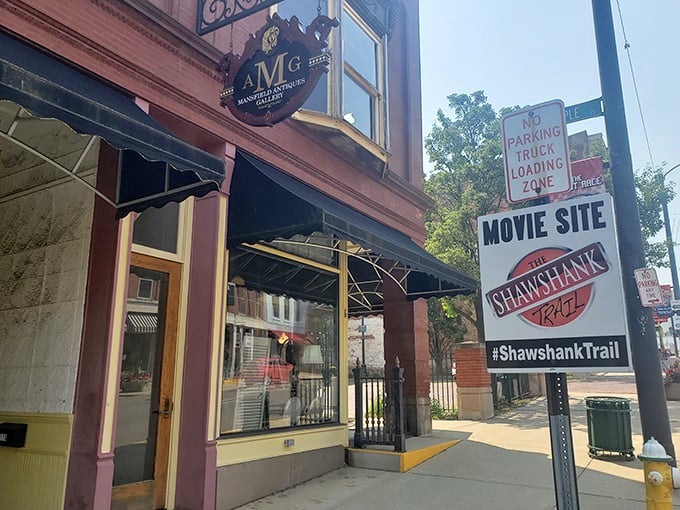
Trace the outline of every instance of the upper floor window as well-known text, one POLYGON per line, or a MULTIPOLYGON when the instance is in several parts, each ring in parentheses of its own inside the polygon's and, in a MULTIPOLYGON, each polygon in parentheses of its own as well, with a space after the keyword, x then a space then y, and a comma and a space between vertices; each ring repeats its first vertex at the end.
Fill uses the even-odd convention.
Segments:
POLYGON ((364 135, 384 147, 384 130, 386 113, 384 63, 385 35, 380 36, 360 14, 352 4, 360 4, 355 0, 321 0, 320 4, 315 0, 285 0, 277 5, 277 10, 280 17, 290 19, 294 14, 305 28, 317 14, 317 6, 321 6, 321 13, 340 20, 340 28, 330 32, 329 42, 333 60, 328 74, 323 76, 303 108, 343 119, 364 135))

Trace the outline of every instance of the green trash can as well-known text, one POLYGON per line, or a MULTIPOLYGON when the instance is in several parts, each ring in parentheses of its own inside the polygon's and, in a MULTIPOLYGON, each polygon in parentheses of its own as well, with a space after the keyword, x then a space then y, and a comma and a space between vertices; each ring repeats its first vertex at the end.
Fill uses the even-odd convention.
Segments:
POLYGON ((617 397, 601 396, 591 396, 585 398, 587 416, 589 456, 594 457, 605 455, 617 454, 628 460, 633 460, 635 457, 633 452, 630 411, 630 399, 617 397))

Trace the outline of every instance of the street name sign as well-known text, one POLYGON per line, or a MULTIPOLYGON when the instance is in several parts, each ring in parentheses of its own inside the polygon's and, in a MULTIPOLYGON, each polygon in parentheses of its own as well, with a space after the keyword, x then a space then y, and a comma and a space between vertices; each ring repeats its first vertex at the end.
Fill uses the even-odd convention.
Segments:
POLYGON ((563 372, 580 371, 613 371, 630 370, 630 360, 625 309, 618 248, 611 195, 601 194, 479 217, 477 221, 484 323, 488 369, 493 373, 563 372))
POLYGON ((554 100, 503 115, 501 122, 506 179, 507 197, 509 202, 514 203, 535 199, 570 190, 572 183, 564 109, 562 100, 554 100))
POLYGON ((604 115, 601 98, 597 98, 586 102, 565 107, 565 115, 566 123, 571 123, 604 115))
POLYGON ((661 289, 658 280, 656 270, 652 268, 642 268, 633 270, 642 306, 645 307, 656 307, 665 303, 664 301, 661 289))

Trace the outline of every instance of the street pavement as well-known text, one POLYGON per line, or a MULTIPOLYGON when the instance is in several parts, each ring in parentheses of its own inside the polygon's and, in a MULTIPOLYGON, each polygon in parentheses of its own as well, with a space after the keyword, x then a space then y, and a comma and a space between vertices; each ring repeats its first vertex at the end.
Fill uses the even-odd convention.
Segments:
MULTIPOLYGON (((292 488, 245 505, 240 510, 260 510, 274 508, 278 510, 384 509, 525 510, 547 510, 556 508, 546 399, 541 397, 494 418, 482 421, 458 420, 433 422, 435 440, 462 439, 459 443, 405 473, 398 473, 346 467, 292 488)), ((643 447, 633 374, 591 374, 569 378, 568 385, 570 398, 571 426, 580 506, 580 510, 637 510, 645 508, 645 493, 642 462, 637 459, 628 462, 616 455, 593 459, 588 454, 588 436, 585 396, 618 396, 630 398, 632 434, 636 456, 643 447)), ((671 429, 675 446, 680 450, 680 402, 668 402, 671 429)), ((408 450, 418 447, 419 438, 409 438, 407 444, 408 450)), ((674 493, 674 508, 680 508, 680 489, 674 493)))

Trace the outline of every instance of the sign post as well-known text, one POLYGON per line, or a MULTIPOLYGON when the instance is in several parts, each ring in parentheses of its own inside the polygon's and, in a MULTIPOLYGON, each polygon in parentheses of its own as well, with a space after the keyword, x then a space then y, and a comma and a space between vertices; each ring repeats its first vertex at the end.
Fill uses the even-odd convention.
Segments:
POLYGON ((625 322, 620 320, 625 312, 612 200, 608 194, 575 198, 568 201, 534 206, 478 218, 479 251, 488 367, 490 372, 546 373, 549 419, 557 509, 562 510, 577 510, 579 505, 565 372, 628 370, 631 364, 625 322))

